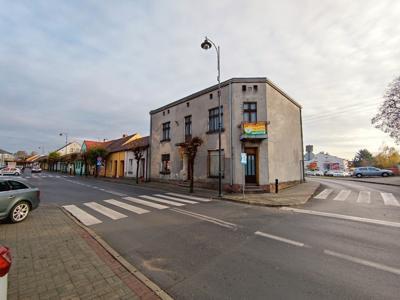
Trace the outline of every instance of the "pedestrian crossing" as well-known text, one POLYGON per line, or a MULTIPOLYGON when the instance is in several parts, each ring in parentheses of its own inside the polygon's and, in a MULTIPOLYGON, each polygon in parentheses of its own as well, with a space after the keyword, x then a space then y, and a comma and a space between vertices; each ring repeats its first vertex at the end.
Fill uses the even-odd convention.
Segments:
POLYGON ((316 199, 321 200, 346 201, 355 202, 358 204, 363 204, 382 203, 387 206, 391 206, 400 207, 400 201, 396 197, 396 196, 391 193, 364 191, 341 190, 337 192, 332 189, 324 189, 318 194, 313 198, 316 199))
POLYGON ((98 201, 90 201, 80 204, 76 204, 64 205, 63 208, 82 223, 88 226, 99 224, 109 220, 116 221, 137 215, 149 214, 154 211, 168 209, 174 207, 180 207, 188 205, 193 205, 213 201, 210 199, 175 193, 167 193, 163 194, 158 193, 158 194, 121 197, 123 199, 110 199, 98 201))

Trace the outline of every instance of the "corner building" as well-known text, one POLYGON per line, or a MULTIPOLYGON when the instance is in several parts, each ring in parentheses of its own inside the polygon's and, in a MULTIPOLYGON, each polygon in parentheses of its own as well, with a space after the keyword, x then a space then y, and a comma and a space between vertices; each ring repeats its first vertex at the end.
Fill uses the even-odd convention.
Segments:
MULTIPOLYGON (((245 182, 245 191, 274 191, 276 178, 281 189, 299 183, 304 179, 301 106, 267 78, 233 78, 221 83, 222 129, 221 147, 222 151, 222 182, 224 191, 240 192, 245 182), (241 153, 246 153, 247 163, 241 165, 241 153)), ((177 145, 195 136, 200 137, 204 142, 198 150, 194 167, 194 175, 195 185, 217 188, 218 184, 218 84, 210 87, 154 110, 150 112, 151 125, 150 130, 150 178, 154 181, 166 181, 181 182, 188 179, 186 157, 177 145)))

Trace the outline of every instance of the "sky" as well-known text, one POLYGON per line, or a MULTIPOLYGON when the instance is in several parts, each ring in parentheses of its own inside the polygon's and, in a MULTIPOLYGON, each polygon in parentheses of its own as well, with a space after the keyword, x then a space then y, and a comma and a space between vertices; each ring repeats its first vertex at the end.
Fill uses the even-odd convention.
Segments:
POLYGON ((222 81, 234 77, 267 77, 279 86, 303 106, 304 144, 313 144, 315 152, 322 151, 345 158, 352 158, 359 149, 366 148, 375 154, 383 144, 394 146, 394 141, 388 135, 373 127, 370 121, 382 101, 382 96, 389 83, 400 74, 400 1, 268 1, 121 1, 8 1, 0 0, 0 148, 12 152, 20 150, 47 152, 63 146, 66 138, 58 133, 67 132, 69 140, 93 139, 98 140, 118 138, 127 133, 139 132, 143 135, 149 134, 149 111, 217 83, 215 54, 201 49, 200 44, 206 35, 221 47, 222 81))

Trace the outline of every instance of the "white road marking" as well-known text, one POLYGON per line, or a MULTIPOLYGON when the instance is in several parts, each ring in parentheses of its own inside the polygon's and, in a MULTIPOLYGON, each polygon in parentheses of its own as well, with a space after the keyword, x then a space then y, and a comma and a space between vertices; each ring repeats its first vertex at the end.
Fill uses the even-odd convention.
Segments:
POLYGON ((140 214, 148 213, 150 211, 131 205, 127 204, 123 202, 122 202, 112 199, 108 200, 103 200, 106 202, 111 204, 122 208, 135 213, 140 214))
MULTIPOLYGON (((105 191, 105 192, 115 195, 122 197, 127 196, 126 194, 117 192, 116 191, 106 190, 105 191)), ((96 187, 91 187, 94 188, 96 187)))
POLYGON ((24 177, 28 179, 32 177, 29 176, 24 177))
POLYGON ((47 176, 42 175, 41 178, 46 178, 47 176))
POLYGON ((127 217, 127 216, 123 214, 113 210, 107 207, 102 205, 95 202, 87 202, 89 203, 84 203, 85 206, 89 207, 94 210, 114 220, 115 220, 127 217))
POLYGON ((171 201, 169 200, 162 199, 150 196, 144 195, 139 196, 139 197, 158 202, 171 205, 174 206, 183 206, 186 204, 171 201))
POLYGON ((260 231, 257 231, 253 234, 260 236, 268 238, 282 242, 296 246, 300 247, 304 247, 306 245, 303 243, 299 242, 281 237, 274 235, 265 233, 260 231))
POLYGON ((371 193, 368 191, 360 191, 358 196, 357 203, 370 203, 370 197, 371 193))
POLYGON ((324 250, 325 254, 339 258, 355 263, 370 267, 380 270, 392 273, 398 275, 400 275, 400 269, 395 268, 385 265, 370 261, 355 257, 347 255, 332 251, 328 250, 324 250))
POLYGON ((173 197, 161 194, 155 194, 155 196, 160 197, 171 200, 173 200, 185 203, 192 204, 196 204, 199 202, 194 201, 181 199, 176 197, 173 197))
POLYGON ((59 178, 61 177, 57 175, 57 176, 54 177, 59 178))
POLYGON ((232 223, 231 223, 215 218, 204 215, 198 214, 190 211, 174 208, 170 209, 175 212, 187 215, 201 220, 213 223, 220 226, 235 230, 237 229, 237 225, 232 223))
POLYGON ((396 199, 392 193, 381 193, 382 199, 383 197, 384 203, 385 205, 398 206, 400 206, 399 202, 396 199))
POLYGON ((326 199, 333 190, 331 189, 324 189, 323 191, 313 198, 318 199, 326 199))
POLYGON ((102 221, 87 213, 83 210, 74 205, 67 205, 62 207, 64 208, 68 211, 77 219, 82 223, 85 225, 89 226, 92 225, 102 223, 102 221))
POLYGON ((293 212, 312 215, 320 216, 353 221, 366 223, 386 226, 400 228, 400 223, 387 221, 372 219, 365 218, 339 214, 331 213, 316 211, 300 209, 293 208, 287 207, 282 207, 281 210, 291 211, 293 212))
POLYGON ((169 207, 164 205, 163 205, 140 199, 132 197, 124 197, 124 199, 132 202, 147 206, 152 207, 158 209, 165 209, 169 207))
POLYGON ((185 198, 197 201, 204 202, 209 202, 213 200, 205 198, 198 197, 187 195, 175 193, 169 192, 170 193, 166 193, 166 194, 179 197, 184 198, 185 198))
POLYGON ((351 190, 341 190, 339 193, 333 200, 339 201, 343 201, 346 200, 351 193, 351 190))
POLYGON ((53 175, 47 175, 47 177, 53 178, 53 175))

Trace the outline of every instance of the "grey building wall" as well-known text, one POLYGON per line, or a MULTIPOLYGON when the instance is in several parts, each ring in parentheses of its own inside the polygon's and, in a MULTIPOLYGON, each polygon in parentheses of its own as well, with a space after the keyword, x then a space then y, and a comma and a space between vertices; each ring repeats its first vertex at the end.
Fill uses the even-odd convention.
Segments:
POLYGON ((300 107, 289 100, 286 96, 281 93, 274 87, 267 83, 267 111, 268 119, 270 123, 268 129, 268 154, 269 176, 269 183, 273 183, 276 178, 281 182, 300 181, 302 178, 302 155, 303 151, 302 146, 300 107))
MULTIPOLYGON (((258 170, 257 183, 262 186, 266 186, 274 182, 275 178, 285 182, 301 180, 301 166, 302 152, 300 106, 265 78, 235 78, 222 83, 222 95, 221 99, 223 107, 224 131, 222 135, 222 148, 225 154, 225 175, 223 179, 224 185, 241 185, 244 177, 244 169, 240 162, 240 153, 247 147, 257 148, 258 170), (257 121, 268 121, 268 139, 259 141, 242 143, 240 140, 241 130, 240 126, 243 120, 243 102, 257 102, 257 121), (246 91, 241 90, 243 85, 247 85, 246 91), (253 89, 257 84, 257 92, 253 89)), ((192 114, 192 136, 197 136, 203 139, 204 143, 200 148, 196 158, 194 174, 196 182, 217 184, 218 178, 208 178, 208 150, 218 150, 218 133, 208 134, 208 117, 209 109, 218 107, 217 86, 213 86, 150 112, 151 126, 150 142, 151 146, 150 157, 150 175, 151 179, 180 180, 186 180, 186 160, 182 157, 176 144, 184 141, 184 117, 192 114), (171 174, 165 175, 161 173, 161 154, 170 154, 171 164, 171 174), (171 121, 171 142, 161 142, 162 134, 162 124, 171 121), (209 99, 212 92, 214 99, 209 99)))

